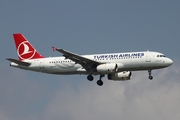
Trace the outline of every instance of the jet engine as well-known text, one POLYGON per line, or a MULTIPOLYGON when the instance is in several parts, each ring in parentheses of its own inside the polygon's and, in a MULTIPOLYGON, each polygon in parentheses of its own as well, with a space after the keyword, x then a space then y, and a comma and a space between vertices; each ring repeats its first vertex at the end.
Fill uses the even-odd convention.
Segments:
POLYGON ((117 71, 118 67, 116 63, 106 63, 108 64, 104 64, 98 65, 96 69, 97 69, 97 72, 104 73, 113 73, 117 71))
POLYGON ((131 71, 124 71, 122 72, 110 74, 108 74, 108 78, 109 80, 120 81, 130 80, 132 75, 131 71))

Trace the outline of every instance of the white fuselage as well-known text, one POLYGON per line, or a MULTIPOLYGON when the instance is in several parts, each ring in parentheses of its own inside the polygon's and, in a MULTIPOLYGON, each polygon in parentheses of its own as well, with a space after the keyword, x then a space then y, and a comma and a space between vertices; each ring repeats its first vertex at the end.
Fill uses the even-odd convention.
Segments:
MULTIPOLYGON (((161 53, 155 52, 144 51, 142 52, 135 52, 119 53, 103 54, 83 55, 82 56, 89 59, 103 63, 113 63, 120 64, 124 67, 119 68, 117 72, 128 71, 146 70, 150 70, 163 68, 171 65, 172 64, 172 60, 166 57, 161 53)), ((52 74, 89 74, 81 65, 76 63, 69 59, 65 59, 65 57, 51 57, 47 58, 44 58, 27 60, 23 60, 24 62, 28 62, 32 64, 29 66, 27 66, 19 65, 13 62, 11 62, 11 66, 23 69, 25 69, 40 72, 52 74)), ((93 72, 93 74, 103 74, 105 73, 93 72)))

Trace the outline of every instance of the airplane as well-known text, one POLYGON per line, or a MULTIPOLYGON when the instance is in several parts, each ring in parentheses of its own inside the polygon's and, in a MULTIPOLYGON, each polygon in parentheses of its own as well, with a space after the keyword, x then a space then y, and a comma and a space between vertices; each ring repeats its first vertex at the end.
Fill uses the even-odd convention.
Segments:
POLYGON ((149 75, 149 79, 152 80, 153 78, 152 74, 152 70, 157 69, 159 69, 167 67, 173 64, 173 61, 162 53, 149 51, 133 52, 118 53, 98 54, 84 55, 80 55, 70 52, 66 50, 53 47, 53 51, 57 51, 61 53, 63 55, 60 57, 45 57, 40 54, 31 44, 21 33, 17 33, 13 35, 16 48, 19 59, 7 58, 6 59, 10 61, 10 66, 18 68, 32 71, 59 75, 82 74, 87 75, 87 79, 90 81, 93 81, 95 75, 100 75, 99 81, 98 79, 97 81, 97 85, 101 86, 103 85, 102 76, 103 78, 106 74, 108 79, 109 80, 119 81, 123 81, 130 80, 132 77, 132 71, 136 71, 147 70, 149 75))

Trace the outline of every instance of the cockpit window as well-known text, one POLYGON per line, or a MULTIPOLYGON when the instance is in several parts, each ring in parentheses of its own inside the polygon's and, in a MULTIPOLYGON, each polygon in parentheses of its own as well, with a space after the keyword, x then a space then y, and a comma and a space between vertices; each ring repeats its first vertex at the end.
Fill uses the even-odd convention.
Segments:
POLYGON ((164 55, 157 55, 157 57, 167 57, 164 55))
POLYGON ((164 54, 163 57, 166 57, 164 54))

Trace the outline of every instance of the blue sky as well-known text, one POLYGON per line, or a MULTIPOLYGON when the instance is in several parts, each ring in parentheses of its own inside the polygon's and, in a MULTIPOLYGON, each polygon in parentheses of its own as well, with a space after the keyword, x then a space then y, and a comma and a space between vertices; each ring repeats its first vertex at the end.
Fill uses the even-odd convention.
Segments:
POLYGON ((76 1, 66 0, 53 0, 55 1, 41 0, 38 1, 34 0, 29 1, 19 0, 15 1, 9 0, 2 0, 0 3, 0 13, 1 17, 0 38, 1 42, 0 52, 1 56, 0 63, 0 119, 8 120, 13 119, 46 120, 50 119, 54 120, 61 119, 65 120, 98 119, 108 120, 111 119, 152 119, 167 120, 171 118, 173 120, 179 120, 180 104, 180 99, 179 95, 180 85, 179 79, 180 75, 180 56, 178 53, 179 49, 180 29, 180 17, 179 13, 180 9, 180 3, 178 0, 168 1, 169 0, 157 1, 153 0, 149 1, 140 0, 134 1, 115 0, 111 1, 105 0, 93 0, 89 1, 81 0, 76 1), (133 51, 140 51, 149 50, 161 52, 173 59, 174 63, 171 67, 157 71, 153 71, 154 81, 148 81, 147 76, 147 71, 141 72, 133 72, 133 76, 132 80, 124 82, 117 82, 109 81, 104 77, 104 87, 97 86, 95 81, 91 82, 87 81, 85 75, 76 75, 66 76, 50 75, 17 69, 9 67, 9 62, 4 59, 8 57, 17 58, 12 33, 23 33, 24 35, 43 56, 60 56, 60 53, 52 51, 52 46, 69 50, 78 54, 105 53, 133 51))

